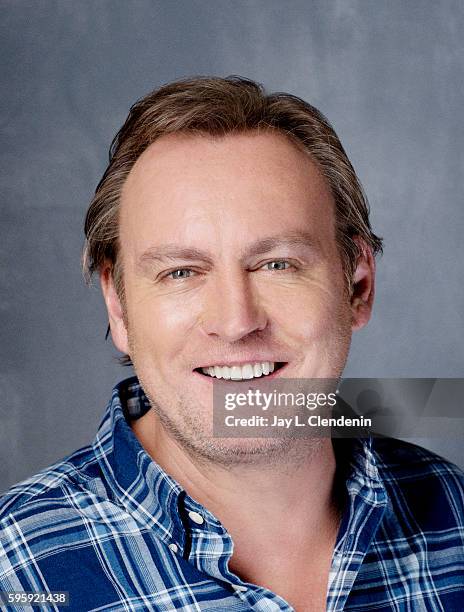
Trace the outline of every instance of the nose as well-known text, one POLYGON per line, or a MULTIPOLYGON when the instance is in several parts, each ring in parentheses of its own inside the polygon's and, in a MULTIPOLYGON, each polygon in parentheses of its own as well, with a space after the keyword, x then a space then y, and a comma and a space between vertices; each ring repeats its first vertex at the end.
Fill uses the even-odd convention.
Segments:
POLYGON ((265 329, 267 322, 267 318, 258 296, 245 272, 235 274, 233 278, 219 279, 211 285, 207 295, 207 302, 204 309, 203 324, 203 331, 210 336, 215 336, 226 342, 232 343, 242 339, 256 331, 265 329))

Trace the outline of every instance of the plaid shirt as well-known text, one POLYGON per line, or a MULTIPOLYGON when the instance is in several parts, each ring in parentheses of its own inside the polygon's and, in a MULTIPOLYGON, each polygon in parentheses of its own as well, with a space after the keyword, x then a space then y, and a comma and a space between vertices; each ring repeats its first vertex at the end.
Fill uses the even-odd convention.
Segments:
MULTIPOLYGON (((227 569, 232 552, 232 541, 226 530, 210 512, 187 495, 144 451, 126 421, 145 413, 150 407, 135 377, 117 385, 94 443, 13 488, 0 499, 0 591, 69 591, 70 604, 67 609, 49 605, 47 610, 94 611, 266 611, 293 610, 280 596, 260 586, 246 583, 227 569)), ((347 467, 342 477, 347 500, 334 551, 327 596, 327 611, 464 611, 464 482, 461 470, 430 452, 410 444, 391 439, 333 440, 338 464, 347 467)), ((26 606, 6 609, 32 610, 26 606)))

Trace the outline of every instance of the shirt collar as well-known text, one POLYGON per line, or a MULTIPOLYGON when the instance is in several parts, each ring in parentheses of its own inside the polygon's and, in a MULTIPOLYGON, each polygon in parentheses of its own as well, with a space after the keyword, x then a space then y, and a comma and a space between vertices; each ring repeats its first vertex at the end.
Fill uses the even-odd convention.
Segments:
POLYGON ((366 438, 340 439, 334 446, 337 462, 337 471, 341 470, 344 475, 345 499, 345 507, 334 550, 329 579, 329 593, 334 594, 331 603, 331 609, 343 610, 362 564, 385 514, 389 501, 379 468, 379 459, 374 449, 374 439, 370 436, 366 438))
POLYGON ((219 521, 208 511, 184 492, 180 485, 163 470, 146 452, 131 429, 128 421, 142 416, 151 408, 150 404, 136 376, 120 382, 113 390, 112 397, 93 443, 93 449, 108 487, 114 500, 125 507, 130 513, 147 527, 156 528, 157 535, 168 544, 176 544, 181 551, 186 547, 185 514, 192 511, 201 513, 204 520, 204 529, 222 536, 226 533, 219 521))

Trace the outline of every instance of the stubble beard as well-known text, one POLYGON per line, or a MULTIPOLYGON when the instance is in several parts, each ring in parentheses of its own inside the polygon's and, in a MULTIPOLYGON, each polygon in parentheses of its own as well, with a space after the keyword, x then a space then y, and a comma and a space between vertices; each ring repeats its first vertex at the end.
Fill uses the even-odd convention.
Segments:
MULTIPOLYGON (((169 438, 195 461, 206 464, 212 464, 230 469, 242 466, 279 469, 290 472, 291 467, 308 461, 319 451, 325 439, 320 437, 306 438, 289 436, 273 438, 226 438, 214 437, 212 430, 212 408, 209 413, 210 419, 210 430, 205 429, 205 415, 201 415, 192 401, 178 395, 174 403, 171 397, 163 397, 149 371, 139 365, 137 342, 127 321, 128 340, 131 358, 137 376, 144 392, 157 418, 157 426, 162 427, 169 438)), ((345 345, 347 354, 351 335, 347 333, 344 318, 340 317, 336 324, 340 346, 345 345)), ((331 357, 337 365, 335 367, 341 374, 347 357, 333 354, 331 357)))
MULTIPOLYGON (((158 387, 144 368, 137 368, 137 355, 131 347, 131 356, 137 376, 144 392, 156 416, 156 427, 161 427, 169 438, 194 461, 206 465, 211 464, 229 469, 241 466, 272 468, 290 466, 297 462, 307 461, 320 447, 322 440, 317 438, 280 437, 276 438, 225 438, 215 437, 212 432, 212 422, 209 431, 203 415, 199 413, 192 401, 178 396, 174 404, 171 399, 157 395, 152 391, 158 387)), ((209 413, 212 421, 212 412, 209 413)))

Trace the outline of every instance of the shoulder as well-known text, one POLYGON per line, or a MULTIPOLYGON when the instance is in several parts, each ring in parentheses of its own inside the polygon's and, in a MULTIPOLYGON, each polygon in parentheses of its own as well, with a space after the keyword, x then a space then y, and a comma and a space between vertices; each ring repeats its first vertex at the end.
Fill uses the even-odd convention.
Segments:
POLYGON ((92 468, 96 462, 92 447, 88 446, 78 450, 72 454, 42 470, 33 476, 14 485, 0 496, 0 527, 8 516, 20 513, 29 506, 46 501, 52 504, 61 498, 65 497, 65 486, 71 484, 86 483, 92 480, 92 468))
POLYGON ((413 517, 425 529, 444 529, 457 527, 461 530, 464 525, 464 473, 459 467, 435 453, 412 443, 391 438, 374 438, 373 448, 380 477, 387 491, 393 507, 404 514, 413 517))
POLYGON ((377 465, 384 476, 398 479, 437 477, 448 477, 455 478, 462 483, 464 476, 463 470, 443 457, 428 449, 406 441, 393 438, 373 438, 373 449, 376 455, 377 465))
POLYGON ((118 505, 111 500, 102 477, 99 464, 92 447, 85 447, 12 487, 0 497, 0 591, 3 587, 9 590, 42 590, 37 587, 45 574, 53 579, 63 571, 78 567, 85 550, 91 551, 94 535, 100 527, 101 536, 107 526, 96 523, 102 522, 102 515, 111 519, 111 524, 126 520, 118 505))
POLYGON ((3 572, 12 566, 19 567, 28 566, 33 559, 56 552, 63 546, 76 545, 79 539, 83 537, 86 523, 86 509, 95 507, 107 497, 99 471, 98 463, 91 447, 85 447, 12 487, 0 497, 0 584, 3 572))
POLYGON ((118 572, 118 563, 126 560, 146 549, 146 537, 151 539, 150 559, 160 567, 166 554, 162 540, 150 537, 153 530, 120 502, 106 479, 98 457, 91 447, 86 447, 11 488, 0 499, 0 591, 44 591, 67 590, 76 602, 87 596, 89 601, 81 607, 76 604, 72 609, 88 609, 103 606, 114 598, 115 581, 104 570, 108 563, 113 564, 118 572), (88 584, 96 586, 94 591, 88 589, 88 584), (61 589, 52 587, 61 584, 61 589))

